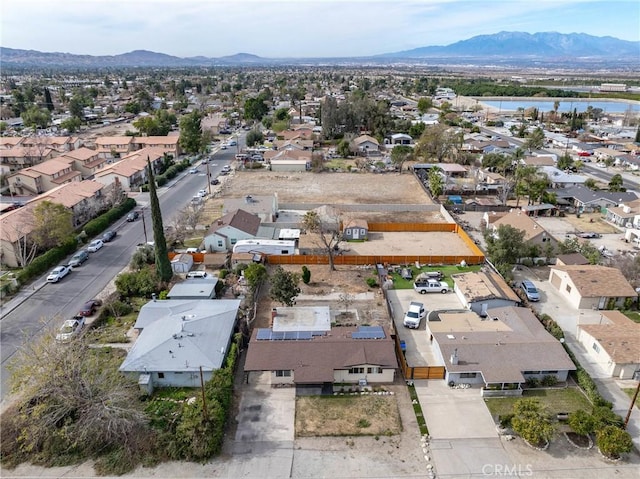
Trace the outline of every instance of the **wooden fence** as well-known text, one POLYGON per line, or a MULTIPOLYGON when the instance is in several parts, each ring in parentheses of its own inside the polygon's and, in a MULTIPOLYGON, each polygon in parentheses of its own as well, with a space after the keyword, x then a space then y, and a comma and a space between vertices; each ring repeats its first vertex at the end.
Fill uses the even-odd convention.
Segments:
POLYGON ((458 224, 453 223, 373 223, 369 222, 368 225, 369 231, 374 232, 452 232, 457 231, 458 224))
POLYGON ((401 371, 405 380, 428 379, 445 379, 445 366, 409 366, 401 347, 400 340, 396 334, 395 339, 396 353, 399 363, 401 371))
MULTIPOLYGON (((338 266, 343 265, 362 266, 380 264, 413 264, 418 261, 420 264, 443 265, 451 265, 458 264, 463 260, 469 265, 484 264, 484 255, 479 255, 446 256, 440 255, 435 256, 425 255, 340 255, 334 257, 334 264, 338 266)), ((288 256, 274 255, 268 255, 266 261, 270 264, 306 265, 329 264, 328 256, 324 255, 292 255, 288 256)))

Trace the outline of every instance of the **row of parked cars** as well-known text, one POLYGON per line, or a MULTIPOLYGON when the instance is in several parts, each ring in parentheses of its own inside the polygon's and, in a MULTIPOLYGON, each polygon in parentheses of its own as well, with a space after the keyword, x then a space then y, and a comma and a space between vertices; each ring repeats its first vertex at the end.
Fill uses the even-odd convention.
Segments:
POLYGON ((72 272, 72 268, 80 266, 89 259, 89 253, 95 253, 103 247, 105 243, 112 241, 117 236, 117 232, 114 230, 109 230, 104 233, 100 239, 96 239, 90 242, 86 249, 80 250, 73 255, 68 264, 58 266, 52 270, 45 280, 48 282, 56 283, 72 272))
POLYGON ((77 314, 70 319, 66 320, 65 321, 56 335, 56 340, 63 342, 68 342, 81 334, 86 323, 86 318, 91 316, 96 313, 99 307, 102 306, 102 301, 98 299, 93 299, 86 302, 77 314))

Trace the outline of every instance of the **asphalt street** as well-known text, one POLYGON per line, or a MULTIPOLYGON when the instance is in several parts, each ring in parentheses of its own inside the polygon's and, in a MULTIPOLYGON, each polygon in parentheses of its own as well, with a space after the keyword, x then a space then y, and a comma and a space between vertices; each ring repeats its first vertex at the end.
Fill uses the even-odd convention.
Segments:
MULTIPOLYGON (((123 219, 113 226, 119 235, 96 253, 90 253, 90 259, 58 283, 46 283, 45 279, 49 272, 26 287, 32 289, 33 293, 30 297, 12 309, 4 308, 0 326, 0 355, 1 359, 0 380, 0 399, 4 400, 9 392, 9 372, 7 368, 22 342, 31 340, 49 328, 57 329, 65 319, 73 316, 86 301, 99 295, 113 278, 128 264, 133 253, 139 243, 153 240, 151 215, 148 203, 148 194, 141 193, 134 195, 139 203, 136 209, 145 217, 147 238, 144 234, 142 217, 134 222, 128 223, 123 219)), ((214 152, 212 161, 207 165, 198 165, 199 173, 191 174, 187 170, 168 185, 158 189, 158 194, 164 221, 167 225, 173 216, 189 202, 199 189, 208 188, 207 169, 213 179, 219 174, 223 166, 234 160, 235 148, 214 152)))

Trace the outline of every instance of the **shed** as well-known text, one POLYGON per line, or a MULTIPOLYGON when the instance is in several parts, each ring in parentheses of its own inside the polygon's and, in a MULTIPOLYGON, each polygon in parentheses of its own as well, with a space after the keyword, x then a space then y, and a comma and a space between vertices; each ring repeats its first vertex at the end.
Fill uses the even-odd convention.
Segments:
POLYGON ((176 255, 171 262, 172 271, 175 273, 185 273, 189 272, 194 263, 193 256, 189 254, 185 253, 181 253, 176 255))
POLYGON ((352 219, 344 221, 343 230, 343 235, 345 240, 349 241, 354 240, 359 241, 368 240, 368 221, 361 219, 352 219))

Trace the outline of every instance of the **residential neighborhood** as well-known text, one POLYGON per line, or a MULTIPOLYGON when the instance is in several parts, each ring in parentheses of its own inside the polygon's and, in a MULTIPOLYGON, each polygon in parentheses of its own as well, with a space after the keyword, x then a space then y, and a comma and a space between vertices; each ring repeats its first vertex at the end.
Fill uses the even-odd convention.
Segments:
MULTIPOLYGON (((63 363, 79 378, 46 390, 50 397, 74 397, 69 409, 59 411, 70 428, 60 433, 65 448, 79 447, 71 438, 86 426, 79 418, 93 403, 118 405, 107 416, 123 437, 96 429, 110 454, 130 454, 120 470, 94 464, 110 474, 137 474, 146 460, 131 456, 148 454, 150 464, 202 464, 201 476, 219 467, 233 477, 242 475, 250 454, 257 469, 278 461, 277 450, 303 471, 291 477, 325 477, 322 467, 305 476, 304 467, 322 463, 322 454, 346 451, 331 467, 353 472, 378 465, 384 477, 464 477, 481 474, 485 464, 528 464, 536 474, 592 468, 595 474, 633 477, 640 466, 640 411, 634 404, 640 377, 640 144, 639 115, 582 109, 575 112, 489 106, 473 74, 418 74, 408 67, 289 69, 253 67, 208 69, 87 73, 83 80, 3 73, 0 166, 2 170, 1 256, 3 349, 25 370, 13 377, 2 359, 3 426, 21 447, 4 446, 2 471, 21 476, 35 457, 25 452, 44 447, 23 433, 50 419, 44 407, 36 412, 37 394, 63 363), (37 122, 21 100, 27 90, 52 102, 37 122), (64 345, 54 337, 88 300, 92 306, 64 345), (32 401, 11 404, 10 383, 32 401), (408 325, 404 319, 411 306, 422 312, 408 325), (66 274, 47 282, 47 275, 61 266, 66 274)), ((522 89, 517 80, 482 79, 498 92, 505 84, 522 89)), ((80 447, 78 459, 94 458, 80 447)))

